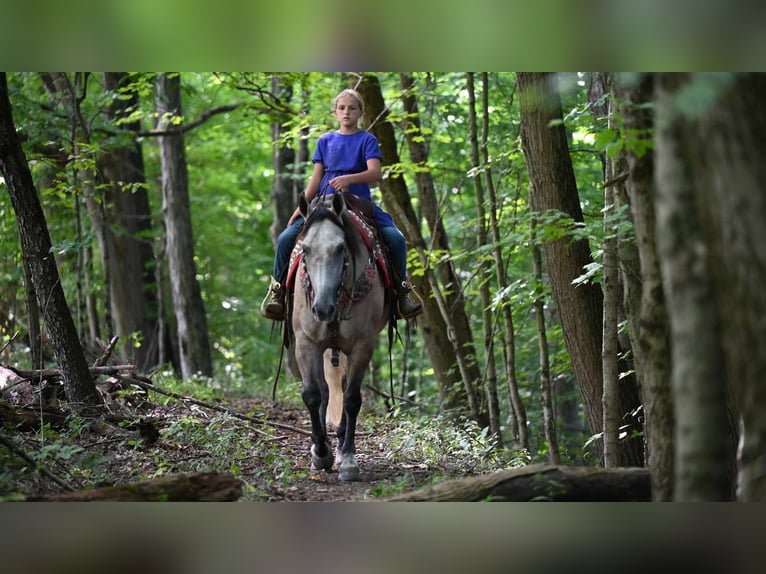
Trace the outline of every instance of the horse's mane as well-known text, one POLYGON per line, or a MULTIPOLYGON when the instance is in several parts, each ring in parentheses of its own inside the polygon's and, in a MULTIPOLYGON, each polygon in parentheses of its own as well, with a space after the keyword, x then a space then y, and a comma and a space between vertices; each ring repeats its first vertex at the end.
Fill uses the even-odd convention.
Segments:
POLYGON ((344 234, 344 241, 350 248, 354 257, 358 255, 362 242, 354 224, 351 220, 347 213, 342 214, 340 219, 328 205, 328 199, 323 199, 312 203, 301 233, 305 235, 312 226, 322 221, 329 220, 342 229, 344 234))

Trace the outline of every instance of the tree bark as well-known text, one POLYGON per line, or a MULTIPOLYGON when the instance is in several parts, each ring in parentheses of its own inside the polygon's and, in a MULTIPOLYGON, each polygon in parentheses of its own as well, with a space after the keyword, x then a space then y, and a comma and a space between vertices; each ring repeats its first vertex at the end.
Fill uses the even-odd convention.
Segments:
MULTIPOLYGON (((295 172, 296 154, 293 146, 284 141, 284 134, 288 129, 285 125, 286 116, 279 114, 271 124, 272 140, 272 163, 274 171, 273 185, 271 192, 271 204, 274 210, 274 218, 271 228, 272 241, 275 245, 279 235, 285 228, 298 203, 299 194, 302 190, 298 190, 295 184, 298 179, 295 172)), ((271 89, 274 95, 287 104, 291 102, 293 95, 293 90, 292 86, 284 84, 278 76, 273 76, 271 89)))
MULTIPOLYGON (((572 283, 592 261, 587 239, 574 240, 565 237, 544 243, 544 253, 556 308, 559 314, 564 338, 576 378, 583 397, 583 402, 593 434, 602 431, 603 413, 602 405, 603 377, 601 358, 603 311, 603 295, 599 286, 591 282, 577 286, 572 283)), ((521 135, 531 183, 530 202, 533 211, 544 213, 552 210, 564 213, 576 223, 584 221, 564 128, 561 122, 563 116, 556 75, 548 73, 521 73, 517 74, 520 89, 521 135)), ((620 386, 620 412, 623 416, 634 411, 639 404, 637 387, 633 378, 626 378, 620 386)), ((643 453, 636 441, 627 441, 620 444, 621 464, 628 466, 637 466, 643 463, 643 453)), ((597 447, 601 458, 603 448, 600 442, 597 447)))
MULTIPOLYGON (((672 344, 672 382, 675 413, 675 464, 674 501, 728 500, 731 496, 731 481, 726 470, 728 424, 726 382, 726 362, 720 334, 727 321, 717 303, 716 291, 711 270, 710 245, 706 245, 702 195, 694 186, 702 184, 696 176, 703 173, 706 159, 699 148, 692 120, 680 113, 678 95, 690 80, 685 74, 658 74, 655 88, 656 130, 655 174, 657 189, 656 211, 657 223, 657 240, 664 291, 668 306, 672 344)), ((744 343, 749 347, 752 339, 744 343)))
MULTIPOLYGON (((706 238, 711 250, 717 298, 724 319, 723 340, 728 378, 732 385, 742 419, 743 432, 740 441, 737 498, 742 501, 766 501, 766 386, 762 378, 766 369, 766 308, 766 169, 760 151, 766 149, 766 112, 763 103, 766 93, 766 77, 762 74, 739 74, 732 77, 725 74, 706 80, 723 83, 719 99, 701 119, 696 132, 696 142, 705 141, 705 156, 696 180, 699 204, 704 210, 706 238)), ((736 430, 731 409, 727 411, 728 431, 726 435, 730 446, 736 430)))
POLYGON ((533 303, 537 328, 538 354, 540 373, 540 399, 543 415, 543 427, 547 445, 549 463, 554 464, 560 464, 560 451, 557 432, 556 418, 553 406, 551 376, 545 312, 545 301, 543 297, 544 289, 542 267, 542 254, 538 245, 536 235, 536 222, 533 217, 530 226, 530 240, 533 271, 537 285, 535 289, 537 293, 533 303))
POLYGON ((657 80, 657 142, 659 202, 657 206, 663 273, 667 270, 665 293, 668 298, 673 339, 673 385, 677 419, 676 498, 690 500, 724 500, 731 492, 730 458, 736 433, 732 408, 727 408, 731 382, 742 423, 738 464, 737 499, 744 501, 766 501, 766 429, 766 388, 762 378, 766 362, 766 352, 760 343, 766 336, 766 255, 762 247, 766 241, 766 169, 759 154, 766 142, 766 113, 760 103, 766 94, 766 77, 761 74, 659 74, 657 80))
MULTIPOLYGON (((73 192, 72 197, 75 228, 75 239, 80 246, 77 250, 76 301, 74 306, 76 326, 84 347, 89 348, 101 338, 102 327, 100 323, 95 291, 91 287, 93 283, 93 248, 89 243, 84 244, 86 225, 81 207, 85 205, 90 216, 90 224, 98 241, 104 282, 110 286, 112 282, 110 276, 114 265, 106 206, 100 171, 87 166, 98 156, 91 145, 91 131, 89 123, 84 118, 81 107, 88 89, 90 73, 45 72, 40 74, 46 91, 61 114, 66 116, 69 130, 65 157, 61 158, 61 150, 46 150, 48 157, 52 157, 61 174, 67 172, 73 192)), ((104 301, 104 325, 109 339, 113 336, 113 327, 111 299, 111 289, 102 290, 104 301)))
POLYGON ((629 82, 629 78, 617 76, 613 88, 619 102, 619 110, 623 123, 628 173, 627 186, 616 185, 617 205, 629 205, 636 242, 621 240, 619 246, 621 279, 637 378, 640 387, 645 420, 644 426, 648 465, 652 473, 652 493, 655 501, 667 501, 673 498, 674 419, 671 395, 671 366, 669 326, 656 240, 656 219, 654 209, 656 190, 654 183, 654 156, 644 143, 652 137, 653 114, 647 107, 653 96, 653 79, 650 73, 629 82))
MULTIPOLYGON (((583 273, 584 266, 592 262, 587 240, 574 241, 565 238, 544 243, 544 252, 554 298, 561 322, 564 336, 578 383, 582 393, 585 408, 593 432, 601 431, 602 424, 602 376, 601 367, 602 313, 603 296, 598 286, 593 284, 574 286, 571 282, 583 273)), ((576 222, 583 222, 583 216, 565 134, 562 125, 550 127, 551 122, 562 117, 557 81, 554 74, 517 73, 520 92, 522 142, 531 182, 530 201, 532 209, 537 212, 558 210, 568 215, 576 222)))
POLYGON ((642 468, 624 468, 602 469, 595 467, 572 467, 541 464, 527 466, 446 482, 419 490, 388 498, 385 502, 471 502, 480 501, 513 502, 540 501, 584 502, 647 501, 651 499, 649 470, 642 468))
MULTIPOLYGON (((494 325, 491 294, 491 260, 482 256, 477 263, 476 276, 478 278, 481 303, 484 352, 485 360, 483 384, 478 387, 483 388, 488 411, 490 432, 496 437, 498 446, 502 446, 503 441, 501 429, 500 409, 497 391, 497 368, 494 349, 494 325)), ((489 221, 485 204, 484 190, 481 174, 485 172, 491 184, 490 166, 486 165, 481 169, 479 136, 477 119, 474 74, 469 72, 466 76, 469 101, 468 113, 469 117, 469 137, 471 152, 471 167, 475 174, 472 179, 475 194, 476 212, 476 248, 477 252, 486 247, 489 235, 487 229, 489 221)), ((521 429, 521 419, 517 417, 518 436, 521 448, 528 449, 528 436, 526 430, 526 416, 521 429)), ((482 147, 486 150, 486 129, 483 129, 482 147)), ((486 119, 489 112, 483 107, 481 116, 486 119)), ((486 95, 486 81, 483 90, 486 95)))
MULTIPOLYGON (((451 287, 444 293, 443 302, 453 327, 451 331, 435 299, 436 293, 424 297, 424 313, 418 320, 431 361, 445 398, 445 407, 452 412, 462 412, 487 424, 478 413, 478 402, 474 385, 481 377, 477 362, 457 356, 456 347, 467 357, 475 357, 472 335, 462 302, 462 290, 453 266, 449 263, 442 263, 434 271, 439 274, 442 284, 451 287), (454 369, 459 362, 462 368, 454 369)), ((393 127, 387 119, 386 107, 376 76, 367 75, 358 87, 366 104, 364 122, 379 141, 383 158, 383 167, 400 164, 393 127)), ((427 250, 404 180, 400 174, 393 173, 381 182, 381 192, 385 206, 404 234, 409 246, 425 257, 427 250)), ((432 248, 449 250, 446 233, 441 224, 431 177, 416 177, 420 202, 432 233, 432 248)), ((409 149, 413 163, 427 163, 426 148, 417 145, 409 149)), ((425 270, 429 286, 437 286, 437 280, 429 266, 425 270)), ((416 100, 410 99, 405 106, 415 106, 416 100)), ((416 121, 418 110, 414 107, 415 116, 409 121, 416 121)))
MULTIPOLYGON (((132 137, 106 146, 98 159, 98 165, 107 188, 104 194, 106 213, 109 219, 103 242, 108 242, 110 273, 111 304, 116 334, 126 343, 122 350, 122 356, 145 372, 158 363, 157 321, 164 320, 156 315, 157 287, 153 270, 154 261, 150 204, 145 183, 143 155, 140 146, 132 137), (131 336, 138 333, 138 345, 132 344, 131 336)), ((127 96, 115 97, 106 112, 107 120, 113 123, 124 118, 140 105, 138 97, 134 92, 127 96)), ((104 76, 105 89, 116 93, 130 82, 129 76, 123 72, 106 72, 104 76)), ((140 131, 140 123, 136 121, 121 125, 129 131, 140 131)))
POLYGON ((8 188, 19 226, 22 250, 25 255, 55 356, 60 367, 67 399, 74 410, 87 411, 102 403, 91 376, 65 296, 51 248, 51 241, 46 222, 23 150, 15 129, 8 92, 6 73, 0 73, 0 167, 8 188))
MULTIPOLYGON (((187 379, 197 374, 207 377, 212 376, 212 362, 206 316, 197 276, 189 199, 188 180, 183 133, 179 132, 158 137, 162 168, 163 209, 166 235, 166 250, 173 303, 177 325, 178 344, 182 378, 187 379)), ((182 118, 180 83, 180 76, 175 73, 162 73, 157 75, 156 88, 156 107, 158 114, 158 128, 173 131, 173 121, 182 118)))
MULTIPOLYGON (((604 467, 620 466, 619 440, 621 418, 619 394, 619 373, 618 354, 619 350, 618 329, 619 286, 618 281, 618 244, 617 231, 613 223, 616 207, 614 185, 604 185, 603 227, 604 231, 603 254, 603 298, 604 296, 602 331, 603 335, 602 346, 603 393, 602 397, 603 419, 604 467)), ((618 173, 619 157, 612 158, 608 157, 604 159, 606 182, 613 180, 618 173)))

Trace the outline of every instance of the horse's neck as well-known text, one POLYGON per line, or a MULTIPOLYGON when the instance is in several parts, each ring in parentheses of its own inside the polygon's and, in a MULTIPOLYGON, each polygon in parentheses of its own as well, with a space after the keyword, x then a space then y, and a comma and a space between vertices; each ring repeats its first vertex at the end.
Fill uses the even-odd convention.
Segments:
POLYGON ((352 261, 350 263, 346 282, 348 287, 352 286, 358 277, 363 274, 370 259, 370 255, 363 238, 353 221, 349 219, 347 224, 351 227, 349 235, 354 244, 352 261))

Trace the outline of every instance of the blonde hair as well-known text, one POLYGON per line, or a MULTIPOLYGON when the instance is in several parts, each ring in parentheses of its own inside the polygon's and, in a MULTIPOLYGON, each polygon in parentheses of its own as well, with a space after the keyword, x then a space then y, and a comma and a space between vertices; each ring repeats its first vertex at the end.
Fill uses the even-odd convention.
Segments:
POLYGON ((338 100, 345 96, 351 96, 356 100, 359 105, 361 111, 363 112, 365 107, 364 105, 364 101, 362 97, 357 90, 351 89, 349 88, 342 91, 333 99, 332 106, 333 111, 336 109, 338 100))

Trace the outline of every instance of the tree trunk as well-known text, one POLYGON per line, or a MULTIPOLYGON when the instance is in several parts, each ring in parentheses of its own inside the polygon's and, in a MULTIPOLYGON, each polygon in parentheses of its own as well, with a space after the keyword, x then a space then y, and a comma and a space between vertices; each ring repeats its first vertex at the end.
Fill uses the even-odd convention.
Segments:
MULTIPOLYGON (((563 334, 593 434, 602 431, 603 413, 602 405, 603 377, 601 360, 603 297, 600 287, 592 283, 575 286, 572 281, 583 274, 584 267, 592 262, 588 241, 584 239, 573 241, 569 236, 544 243, 544 253, 556 308, 559 313, 563 334)), ((566 214, 576 223, 584 222, 575 178, 563 125, 561 103, 555 74, 543 73, 517 73, 520 90, 521 136, 530 179, 530 203, 533 210, 541 213, 553 210, 566 214)), ((624 379, 620 386, 620 415, 632 412, 639 404, 635 378, 624 379)), ((628 466, 637 466, 643 463, 643 451, 636 446, 636 441, 629 441, 620 444, 621 464, 628 466)), ((599 457, 603 448, 599 442, 599 457)))
POLYGON ((543 296, 544 289, 542 267, 542 255, 536 239, 536 222, 533 217, 531 224, 531 233, 530 242, 534 276, 537 284, 535 288, 537 295, 533 302, 533 306, 537 325, 538 357, 540 368, 540 398, 543 415, 543 425, 545 437, 547 442, 548 457, 550 464, 560 464, 560 453, 556 425, 556 418, 553 406, 550 366, 545 314, 545 302, 543 296))
POLYGON ((446 482, 430 487, 385 499, 386 502, 473 502, 480 501, 513 502, 540 501, 589 502, 649 501, 651 497, 649 470, 641 468, 623 468, 603 469, 595 467, 572 467, 541 464, 527 466, 446 482))
MULTIPOLYGON (((618 269, 618 248, 617 229, 613 222, 616 209, 615 202, 616 193, 613 184, 604 186, 603 226, 604 230, 603 257, 603 289, 604 303, 603 307, 602 346, 603 392, 602 404, 603 412, 604 467, 620 466, 619 439, 621 418, 619 392, 619 376, 618 353, 619 349, 618 332, 618 304, 619 300, 618 269)), ((608 182, 614 179, 618 172, 618 157, 612 158, 606 157, 605 162, 605 180, 608 182)))
MULTIPOLYGON (((83 245, 87 223, 83 216, 81 205, 85 205, 90 216, 90 223, 97 238, 101 257, 103 277, 106 284, 111 285, 110 274, 114 265, 112 245, 100 171, 87 166, 97 156, 91 145, 90 126, 83 116, 81 107, 83 100, 81 94, 86 94, 90 74, 55 72, 48 72, 40 74, 46 91, 68 121, 69 135, 67 157, 63 160, 58 156, 53 156, 62 173, 67 172, 73 192, 72 197, 75 225, 75 240, 80 246, 77 251, 76 304, 74 308, 77 329, 83 344, 87 348, 95 347, 101 336, 101 327, 95 293, 91 287, 93 283, 93 247, 89 244, 83 245)), ((103 291, 104 303, 104 321, 108 340, 113 336, 113 323, 111 309, 111 288, 103 291)))
MULTIPOLYGON (((571 241, 568 237, 544 243, 544 252, 554 298, 559 315, 566 344, 583 398, 585 409, 593 432, 600 432, 602 425, 602 374, 601 370, 602 308, 603 298, 600 288, 593 284, 574 286, 571 282, 583 273, 584 266, 592 262, 587 240, 571 241)), ((564 130, 561 125, 550 127, 551 121, 562 118, 557 81, 554 74, 517 73, 520 95, 522 142, 531 182, 530 203, 533 210, 541 213, 553 209, 561 211, 577 222, 584 221, 564 130)))
MULTIPOLYGON (((151 234, 151 213, 145 181, 143 157, 140 145, 131 138, 105 147, 98 163, 106 188, 104 195, 106 211, 109 221, 106 231, 109 250, 111 306, 116 332, 123 342, 122 355, 127 361, 137 365, 145 372, 158 363, 158 350, 156 322, 163 319, 158 317, 156 308, 157 290, 153 269, 154 261, 151 234), (138 333, 138 345, 133 344, 130 337, 138 333)), ((123 119, 139 105, 137 93, 132 92, 128 97, 115 97, 106 112, 107 120, 113 123, 123 119)), ((106 72, 104 76, 105 89, 116 93, 128 85, 130 78, 125 72, 106 72)), ((130 131, 139 131, 140 123, 136 121, 121 126, 130 131)))
POLYGON ((177 325, 178 344, 181 369, 181 376, 185 379, 197 374, 207 377, 212 376, 212 362, 205 310, 201 295, 194 258, 194 246, 189 201, 188 179, 185 152, 184 136, 181 132, 173 133, 173 121, 182 118, 180 84, 180 76, 175 73, 162 73, 157 75, 156 88, 156 108, 158 115, 158 128, 171 132, 158 138, 162 169, 163 208, 166 236, 166 250, 173 303, 177 325))
MULTIPOLYGON (((766 367, 766 260, 766 170, 761 153, 766 147, 766 110, 763 105, 766 94, 766 77, 762 74, 740 74, 731 80, 724 74, 711 80, 725 83, 719 98, 707 114, 703 114, 696 133, 696 141, 705 143, 705 157, 697 178, 698 204, 703 208, 706 238, 712 254, 713 274, 723 323, 723 340, 727 371, 741 415, 743 432, 740 441, 737 498, 742 501, 766 501, 766 387, 763 380, 766 367)), ((730 409, 727 413, 728 431, 725 436, 730 440, 736 436, 730 409)))
POLYGON ((51 241, 46 222, 23 150, 14 126, 5 73, 0 73, 0 165, 18 221, 22 250, 29 265, 29 269, 56 359, 61 369, 66 396, 72 408, 81 411, 89 411, 91 407, 102 404, 90 373, 64 293, 55 260, 51 252, 51 241))
POLYGON ((653 80, 651 74, 646 74, 629 84, 628 78, 617 76, 613 87, 620 104, 619 112, 623 122, 628 168, 627 186, 615 185, 618 205, 629 205, 636 242, 621 240, 619 245, 621 273, 626 310, 637 378, 640 386, 645 418, 644 426, 648 465, 652 474, 652 493, 655 501, 670 501, 673 495, 674 420, 671 396, 671 367, 669 327, 656 241, 654 162, 652 151, 645 148, 645 141, 651 138, 652 112, 645 107, 652 99, 653 80))
MULTIPOLYGON (((446 408, 451 411, 462 412, 485 423, 478 413, 478 402, 474 385, 480 378, 480 372, 476 360, 466 360, 465 357, 475 357, 471 332, 462 302, 462 291, 451 263, 443 263, 436 268, 444 285, 449 285, 450 289, 444 295, 443 306, 448 309, 453 329, 448 331, 448 324, 439 307, 435 292, 430 296, 424 292, 424 311, 422 316, 418 319, 432 364, 441 386, 446 408), (456 348, 463 352, 463 356, 458 357, 456 348), (456 371, 455 364, 460 364, 460 368, 456 371)), ((386 119, 385 106, 377 77, 368 75, 364 77, 358 88, 366 104, 364 122, 379 141, 383 158, 383 167, 400 163, 393 127, 386 119)), ((424 257, 427 250, 412 206, 404 179, 399 174, 393 174, 380 182, 384 204, 406 237, 408 245, 424 257)), ((433 249, 449 249, 446 234, 440 223, 432 180, 426 173, 416 177, 420 201, 431 229, 433 249), (429 207, 435 210, 430 220, 427 211, 429 207)), ((411 160, 415 163, 427 162, 426 147, 416 145, 410 147, 411 160)), ((437 286, 436 278, 429 275, 432 271, 426 267, 426 278, 430 286, 437 286)), ((405 106, 415 106, 416 100, 405 100, 405 106)), ((417 119, 416 115, 408 121, 413 122, 417 119)))
POLYGON ((717 304, 708 249, 705 244, 705 224, 700 208, 696 175, 703 171, 706 158, 701 154, 691 121, 680 113, 678 94, 690 79, 683 74, 659 74, 656 85, 656 186, 657 241, 665 296, 668 303, 672 344, 672 382, 676 424, 674 501, 728 500, 731 493, 731 482, 726 472, 728 417, 726 407, 726 363, 720 334, 724 326, 724 319, 717 304))
POLYGON ((762 415, 766 407, 766 387, 762 381, 766 352, 760 343, 766 336, 766 256, 762 246, 766 243, 766 170, 759 153, 766 143, 766 113, 760 103, 766 94, 766 78, 761 74, 716 74, 694 75, 662 74, 658 76, 657 125, 658 184, 661 192, 658 207, 658 229, 664 244, 662 267, 673 273, 665 283, 673 334, 674 392, 677 420, 677 481, 677 499, 724 500, 731 492, 728 458, 736 435, 731 408, 727 408, 730 380, 741 418, 737 499, 744 501, 766 501, 766 421, 762 415))
MULTIPOLYGON (((271 229, 272 238, 275 245, 279 235, 285 228, 298 203, 298 194, 294 183, 297 179, 295 171, 296 154, 293 146, 283 140, 287 128, 284 123, 285 117, 279 117, 271 123, 273 153, 272 162, 274 173, 273 184, 271 192, 271 204, 274 210, 274 218, 271 229)), ((291 102, 293 94, 292 86, 286 85, 275 75, 272 79, 272 93, 286 104, 291 102)))
MULTIPOLYGON (((501 428, 500 411, 497 390, 497 368, 494 347, 494 325, 490 287, 491 273, 491 260, 483 256, 477 263, 476 276, 478 278, 481 303, 485 362, 484 375, 483 387, 487 405, 490 433, 496 437, 498 446, 503 444, 501 428)), ((475 107, 476 101, 474 79, 473 73, 467 73, 467 88, 469 99, 468 113, 469 117, 469 136, 471 151, 471 166, 475 174, 473 178, 476 207, 476 252, 486 247, 488 238, 488 219, 485 207, 485 201, 481 173, 485 171, 490 182, 491 180, 489 165, 485 165, 484 169, 480 169, 479 138, 475 107)), ((520 447, 528 449, 527 432, 518 435, 525 438, 524 442, 520 441, 520 447)), ((484 108, 482 117, 487 118, 489 112, 484 108)), ((486 139, 481 143, 486 150, 486 139)), ((486 137, 486 130, 482 133, 486 137)), ((484 91, 486 95, 486 82, 484 91)))

